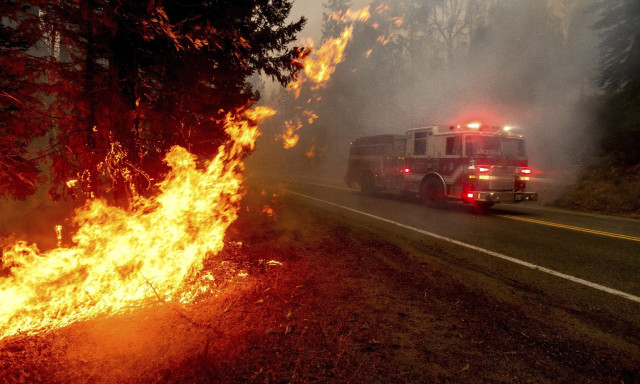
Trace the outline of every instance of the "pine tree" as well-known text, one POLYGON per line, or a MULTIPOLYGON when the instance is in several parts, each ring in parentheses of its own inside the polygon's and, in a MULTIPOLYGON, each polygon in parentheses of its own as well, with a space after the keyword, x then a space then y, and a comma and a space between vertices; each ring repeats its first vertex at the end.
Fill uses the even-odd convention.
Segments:
POLYGON ((337 14, 346 12, 351 6, 351 0, 327 0, 322 6, 327 10, 323 13, 322 42, 330 38, 335 37, 340 35, 344 28, 341 22, 332 16, 337 14))
POLYGON ((40 26, 37 19, 39 13, 26 1, 7 1, 0 4, 0 14, 4 16, 0 24, 0 195, 10 196, 17 199, 23 199, 36 191, 36 184, 40 179, 36 160, 27 158, 28 145, 36 138, 43 135, 46 131, 51 118, 47 113, 46 102, 42 97, 48 90, 48 85, 45 80, 51 69, 51 61, 43 57, 40 26))
POLYGON ((601 72, 599 78, 599 85, 606 89, 614 91, 629 89, 636 90, 640 88, 640 40, 640 2, 636 1, 602 1, 595 7, 603 16, 593 27, 601 31, 602 40, 600 44, 601 52, 601 72))
MULTIPOLYGON (((261 0, 243 1, 220 0, 204 2, 183 0, 124 2, 113 0, 89 0, 80 2, 69 0, 34 1, 6 3, 3 14, 16 15, 14 22, 3 25, 2 35, 17 36, 24 30, 21 46, 3 44, 2 71, 11 70, 14 63, 35 63, 40 69, 20 78, 13 76, 3 84, 2 114, 11 114, 26 125, 21 131, 3 126, 1 144, 21 139, 20 161, 33 165, 50 161, 53 186, 51 193, 54 199, 72 190, 112 197, 125 203, 131 194, 143 193, 165 169, 162 160, 167 150, 174 145, 182 145, 198 155, 211 155, 225 139, 222 127, 223 115, 254 104, 259 96, 247 81, 253 74, 261 72, 284 85, 289 82, 297 69, 294 59, 300 55, 301 49, 288 47, 303 26, 304 19, 286 24, 292 4, 288 1, 261 0), (60 43, 65 58, 56 60, 52 56, 36 57, 28 53, 37 42, 52 37, 60 43), (37 158, 28 158, 26 148, 33 139, 49 131, 51 143, 37 158), (35 13, 20 11, 25 8, 38 9, 35 13), (25 104, 20 114, 11 111, 25 104), (17 97, 25 93, 31 98, 17 97)), ((23 178, 33 184, 36 178, 13 166, 14 178, 23 178)), ((8 161, 0 159, 0 170, 5 169, 8 161)))
POLYGON ((607 154, 617 163, 624 168, 640 164, 640 152, 637 147, 640 140, 640 71, 640 3, 636 1, 602 1, 593 9, 601 13, 601 18, 594 26, 601 34, 603 39, 600 45, 601 57, 601 72, 598 79, 598 84, 606 91, 605 100, 599 112, 599 125, 602 129, 602 149, 607 154))

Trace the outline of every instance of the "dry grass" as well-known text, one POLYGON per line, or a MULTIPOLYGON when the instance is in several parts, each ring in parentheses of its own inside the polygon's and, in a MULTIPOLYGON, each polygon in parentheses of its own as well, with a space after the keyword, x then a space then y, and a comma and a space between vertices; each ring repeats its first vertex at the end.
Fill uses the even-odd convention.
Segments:
MULTIPOLYGON (((0 342, 0 382, 71 383, 463 383, 629 383, 640 378, 640 356, 630 356, 624 348, 603 346, 570 333, 560 325, 540 320, 535 314, 545 308, 532 308, 530 312, 464 282, 466 278, 436 263, 415 257, 416 248, 405 246, 406 242, 341 218, 287 201, 274 201, 257 193, 248 195, 242 216, 230 229, 227 249, 207 262, 206 268, 215 278, 214 290, 189 306, 160 304, 117 316, 79 323, 43 336, 17 337, 0 342), (274 208, 275 217, 262 213, 265 203, 274 208)), ((447 251, 435 248, 429 251, 447 257, 447 251)))
POLYGON ((623 168, 607 161, 597 167, 591 168, 578 180, 576 184, 561 197, 555 205, 569 209, 627 216, 636 218, 640 218, 640 165, 629 168, 623 168))

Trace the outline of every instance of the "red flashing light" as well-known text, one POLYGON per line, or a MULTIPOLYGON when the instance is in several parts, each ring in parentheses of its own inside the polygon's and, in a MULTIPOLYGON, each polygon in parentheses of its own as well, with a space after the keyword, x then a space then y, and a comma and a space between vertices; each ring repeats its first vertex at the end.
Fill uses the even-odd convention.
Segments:
POLYGON ((477 129, 481 128, 482 124, 478 122, 475 122, 467 124, 467 127, 471 129, 477 129))
POLYGON ((404 167, 403 172, 408 174, 409 172, 410 174, 410 168, 405 168, 404 167))
POLYGON ((484 173, 489 172, 490 169, 485 167, 479 167, 478 170, 478 172, 484 173))
POLYGON ((522 168, 520 172, 524 174, 531 174, 531 169, 526 168, 522 168))
POLYGON ((474 195, 473 193, 467 193, 467 198, 471 199, 475 196, 474 195))

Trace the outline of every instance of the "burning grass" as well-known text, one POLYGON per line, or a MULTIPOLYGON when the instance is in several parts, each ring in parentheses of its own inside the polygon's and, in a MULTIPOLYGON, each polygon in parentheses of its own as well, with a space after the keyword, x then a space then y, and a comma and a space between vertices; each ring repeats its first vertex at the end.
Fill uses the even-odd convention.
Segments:
MULTIPOLYGON (((430 258, 418 257, 410 242, 332 214, 311 209, 289 200, 255 190, 246 197, 239 219, 228 229, 225 248, 215 257, 205 260, 202 274, 213 288, 187 304, 161 303, 126 314, 77 323, 45 335, 9 338, 0 342, 0 382, 70 383, 181 383, 370 382, 374 383, 473 382, 536 382, 627 383, 640 375, 637 334, 628 341, 633 346, 604 346, 565 329, 563 318, 552 322, 538 315, 547 310, 539 305, 514 305, 491 292, 490 287, 478 289, 471 277, 430 258)), ((420 251, 448 259, 448 250, 434 246, 420 251)))

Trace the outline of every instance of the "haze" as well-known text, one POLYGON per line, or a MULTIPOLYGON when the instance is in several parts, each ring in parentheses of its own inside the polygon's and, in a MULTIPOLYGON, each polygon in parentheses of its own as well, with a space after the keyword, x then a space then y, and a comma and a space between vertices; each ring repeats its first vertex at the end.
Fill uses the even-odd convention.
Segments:
MULTIPOLYGON (((465 7, 476 4, 467 18, 463 12, 458 18, 442 14, 442 9, 436 9, 438 18, 448 18, 462 30, 447 43, 434 24, 434 13, 423 6, 429 2, 390 0, 383 2, 352 1, 351 10, 371 5, 372 18, 366 23, 354 23, 354 36, 345 50, 346 60, 338 66, 327 88, 314 90, 307 86, 298 100, 285 90, 268 88, 264 104, 273 106, 281 112, 262 128, 265 132, 249 162, 259 172, 343 179, 349 142, 357 137, 385 133, 403 133, 408 128, 426 125, 458 123, 479 120, 489 124, 516 126, 526 137, 531 166, 540 170, 543 179, 552 175, 572 173, 589 164, 594 151, 590 99, 598 91, 592 86, 598 63, 598 34, 590 28, 597 16, 588 12, 591 0, 560 1, 484 1, 462 0, 450 2, 465 7), (286 121, 294 121, 299 118, 304 126, 296 132, 300 137, 298 146, 286 150, 276 137, 282 133, 286 121), (300 114, 306 110, 312 111, 319 116, 311 125, 300 114), (382 12, 374 11, 383 3, 389 8, 382 12), (398 17, 403 23, 398 27, 398 17)), ((293 3, 292 18, 303 15, 309 20, 300 37, 311 37, 316 43, 322 39, 323 13, 327 13, 321 2, 305 0, 293 3)))

